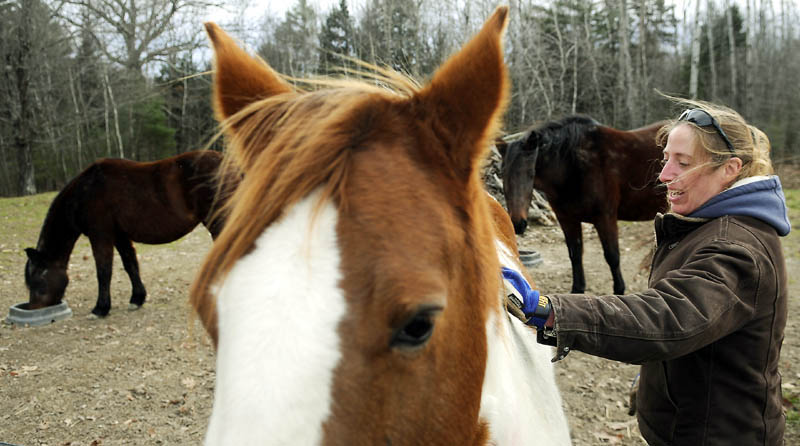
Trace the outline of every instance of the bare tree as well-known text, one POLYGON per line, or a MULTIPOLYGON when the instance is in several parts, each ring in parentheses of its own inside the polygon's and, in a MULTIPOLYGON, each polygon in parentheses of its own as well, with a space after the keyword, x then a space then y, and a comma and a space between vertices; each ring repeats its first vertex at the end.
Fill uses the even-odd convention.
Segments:
POLYGON ((618 77, 619 81, 619 92, 625 97, 625 102, 624 125, 629 127, 632 123, 632 117, 636 115, 635 106, 636 89, 633 79, 633 70, 630 52, 629 23, 627 0, 619 0, 620 20, 620 27, 619 31, 620 39, 620 49, 619 62, 620 72, 618 77))
POLYGON ((733 12, 730 0, 726 0, 725 6, 726 10, 727 33, 729 46, 729 66, 731 82, 731 98, 733 103, 736 103, 738 99, 737 78, 736 48, 734 24, 733 23, 733 12))
POLYGON ((647 38, 648 34, 647 30, 648 24, 647 17, 647 0, 640 0, 639 9, 639 23, 640 75, 640 93, 642 96, 641 107, 642 109, 640 115, 644 119, 636 124, 650 123, 648 103, 645 96, 650 89, 649 84, 649 70, 647 57, 648 43, 647 38))
POLYGON ((587 10, 583 16, 584 20, 584 36, 587 49, 586 52, 590 62, 592 83, 595 93, 595 97, 598 104, 603 103, 601 83, 598 76, 599 66, 597 59, 595 55, 594 46, 592 38, 592 31, 589 23, 593 12, 593 6, 591 2, 587 6, 587 10))
POLYGON ((709 61, 711 91, 710 95, 712 100, 717 100, 717 73, 715 61, 715 49, 713 27, 714 19, 713 0, 707 0, 706 7, 707 8, 706 15, 706 25, 709 61))
POLYGON ((7 3, 2 23, 4 39, 0 44, 0 56, 4 59, 1 67, 3 79, 0 113, 8 123, 8 140, 12 141, 13 152, 16 158, 16 193, 26 195, 36 193, 36 135, 54 130, 45 125, 49 114, 58 107, 57 98, 49 97, 49 90, 54 86, 48 64, 52 61, 62 62, 64 48, 60 30, 53 26, 51 12, 47 5, 40 0, 24 0, 7 3))
POLYGON ((165 60, 171 53, 195 49, 204 43, 202 33, 194 25, 197 16, 210 6, 218 6, 218 2, 206 0, 64 0, 69 4, 73 5, 88 13, 98 24, 97 29, 83 27, 83 23, 75 20, 71 14, 64 14, 64 18, 74 25, 86 30, 92 37, 109 60, 122 66, 131 72, 142 74, 144 66, 153 61, 165 60), (171 29, 186 29, 184 34, 172 34, 165 38, 171 29))
POLYGON ((747 117, 749 110, 753 105, 753 101, 755 92, 753 82, 755 76, 754 63, 755 63, 754 56, 754 20, 753 16, 754 12, 751 8, 750 0, 746 0, 746 35, 745 58, 745 91, 746 99, 743 105, 743 111, 747 117))
POLYGON ((695 0, 696 4, 692 30, 691 51, 690 74, 689 94, 691 98, 698 98, 698 93, 699 62, 700 60, 700 40, 701 36, 700 27, 700 12, 701 0, 695 0))
POLYGON ((29 86, 30 88, 31 42, 30 30, 32 26, 32 14, 33 2, 22 1, 20 5, 19 14, 19 25, 17 29, 17 36, 19 48, 15 58, 16 89, 19 103, 18 112, 14 118, 14 126, 17 130, 14 142, 17 155, 17 160, 19 172, 18 189, 19 193, 26 195, 36 194, 36 189, 34 177, 33 152, 30 139, 32 119, 29 86))
POLYGON ((103 67, 102 82, 98 82, 98 92, 103 91, 105 108, 110 108, 115 135, 116 151, 133 159, 149 158, 163 154, 162 147, 175 147, 174 140, 158 121, 166 121, 166 110, 160 106, 164 100, 149 81, 158 66, 168 65, 175 60, 175 53, 189 53, 205 44, 205 39, 201 28, 197 26, 197 17, 202 15, 208 6, 218 6, 218 2, 210 0, 64 0, 68 6, 61 15, 64 20, 76 27, 95 42, 98 49, 109 62, 122 68, 120 71, 112 66, 103 67), (151 136, 160 133, 163 137, 160 142, 149 141, 146 128, 152 130, 151 136))
MULTIPOLYGON (((117 104, 114 99, 113 92, 109 79, 107 69, 104 73, 104 83, 108 98, 108 105, 110 105, 114 118, 115 136, 116 134, 119 153, 119 158, 124 158, 123 142, 119 124, 119 116, 117 104)), ((108 128, 107 117, 106 118, 106 130, 108 128)), ((106 110, 106 117, 108 113, 106 110)), ((109 154, 110 152, 110 146, 109 148, 109 154)))

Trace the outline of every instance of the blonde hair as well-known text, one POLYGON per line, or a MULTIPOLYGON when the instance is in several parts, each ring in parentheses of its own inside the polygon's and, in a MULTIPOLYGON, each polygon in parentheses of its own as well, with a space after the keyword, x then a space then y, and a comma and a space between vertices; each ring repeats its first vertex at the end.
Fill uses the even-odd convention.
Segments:
POLYGON ((685 121, 671 120, 660 129, 656 136, 656 142, 661 147, 665 147, 669 133, 678 125, 687 124, 692 127, 695 138, 708 156, 709 164, 715 168, 723 164, 732 156, 742 159, 742 167, 736 180, 754 176, 773 174, 774 171, 770 157, 771 146, 767 135, 755 126, 748 124, 740 114, 730 108, 703 101, 673 97, 661 94, 674 103, 690 108, 703 110, 716 120, 727 136, 734 150, 733 154, 715 128, 711 127, 701 127, 691 122, 685 121))

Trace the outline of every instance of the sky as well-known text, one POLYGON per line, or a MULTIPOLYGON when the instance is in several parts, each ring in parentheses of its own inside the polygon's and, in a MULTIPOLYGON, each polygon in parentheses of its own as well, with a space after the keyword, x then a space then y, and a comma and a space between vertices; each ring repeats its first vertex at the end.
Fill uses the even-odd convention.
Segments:
MULTIPOLYGON (((283 18, 286 11, 292 7, 298 0, 230 0, 225 2, 229 9, 236 11, 242 8, 239 4, 247 4, 250 6, 246 8, 244 15, 248 20, 260 20, 268 10, 275 16, 283 18)), ((205 21, 213 21, 219 23, 223 23, 232 19, 236 14, 219 8, 211 8, 205 18, 205 21)), ((338 4, 340 0, 309 0, 309 3, 316 5, 319 12, 326 13, 334 6, 338 4)), ((349 6, 355 1, 349 0, 348 4, 349 6)))

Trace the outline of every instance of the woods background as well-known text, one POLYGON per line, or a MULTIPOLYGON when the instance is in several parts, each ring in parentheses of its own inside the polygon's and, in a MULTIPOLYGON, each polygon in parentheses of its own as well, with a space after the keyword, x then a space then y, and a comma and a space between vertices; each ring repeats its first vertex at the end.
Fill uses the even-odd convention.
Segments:
POLYGON ((588 114, 604 124, 628 130, 679 113, 658 92, 713 101, 731 106, 770 136, 776 164, 800 162, 800 83, 800 11, 797 0, 511 0, 507 2, 469 0, 341 0, 323 9, 311 0, 297 0, 284 12, 261 11, 254 17, 252 0, 219 1, 199 0, 0 0, 0 196, 23 195, 58 189, 95 159, 108 156, 148 161, 204 147, 216 130, 210 106, 210 54, 202 24, 211 11, 227 10, 218 24, 258 53, 280 72, 299 78, 339 73, 336 68, 352 63, 339 54, 394 68, 422 80, 474 33, 499 3, 510 4, 511 20, 506 38, 506 58, 513 83, 511 104, 505 119, 507 132, 520 131, 532 123, 572 113, 588 114))

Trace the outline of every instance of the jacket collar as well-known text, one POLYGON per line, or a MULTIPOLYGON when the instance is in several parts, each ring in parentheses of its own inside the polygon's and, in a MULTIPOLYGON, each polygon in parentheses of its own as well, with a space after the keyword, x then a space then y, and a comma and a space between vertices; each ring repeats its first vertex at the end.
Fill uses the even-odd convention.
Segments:
POLYGON ((666 240, 672 240, 676 238, 680 238, 696 229, 712 219, 708 218, 689 217, 673 213, 662 214, 658 213, 654 220, 657 246, 666 240))

